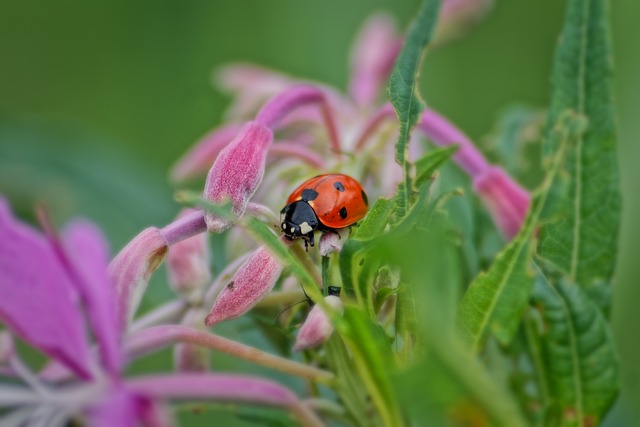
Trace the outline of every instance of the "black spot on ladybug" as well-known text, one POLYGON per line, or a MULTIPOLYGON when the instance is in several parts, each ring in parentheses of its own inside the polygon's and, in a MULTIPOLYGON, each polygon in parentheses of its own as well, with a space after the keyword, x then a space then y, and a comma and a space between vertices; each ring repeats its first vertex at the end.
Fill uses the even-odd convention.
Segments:
POLYGON ((301 196, 303 201, 311 201, 317 198, 319 193, 317 191, 310 189, 305 189, 304 191, 303 189, 301 196))
POLYGON ((233 289, 235 285, 235 282, 234 281, 230 281, 227 285, 228 290, 229 289, 233 289))
POLYGON ((346 207, 345 208, 344 206, 340 209, 339 214, 342 219, 345 219, 347 216, 347 211, 346 207))
POLYGON ((337 181, 334 184, 334 188, 340 192, 344 192, 345 190, 345 189, 342 183, 337 181))
POLYGON ((363 191, 361 191, 362 198, 366 206, 368 206, 368 198, 365 192, 363 191))

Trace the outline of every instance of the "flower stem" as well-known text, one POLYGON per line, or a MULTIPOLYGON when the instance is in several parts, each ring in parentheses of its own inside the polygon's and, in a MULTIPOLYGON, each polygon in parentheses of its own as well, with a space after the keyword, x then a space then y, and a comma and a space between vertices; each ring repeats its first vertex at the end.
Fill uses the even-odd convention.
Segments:
POLYGON ((223 352, 248 361, 293 375, 326 383, 331 382, 334 376, 330 372, 285 359, 217 335, 181 325, 165 325, 150 328, 137 332, 127 337, 125 341, 125 351, 131 357, 138 357, 176 343, 190 343, 223 352))
POLYGON ((329 277, 328 279, 329 271, 329 266, 330 258, 327 256, 323 256, 322 259, 322 268, 321 275, 322 281, 323 295, 326 296, 328 295, 328 285, 329 277))
POLYGON ((161 233, 167 241, 168 245, 172 245, 189 237, 206 231, 207 229, 204 217, 204 210, 198 210, 182 217, 161 229, 161 233))
POLYGON ((140 317, 131 324, 128 331, 130 334, 153 326, 164 324, 177 322, 184 314, 188 308, 188 303, 183 300, 172 300, 140 317))
POLYGON ((289 246, 291 252, 300 262, 303 266, 311 275, 314 279, 319 288, 322 288, 323 281, 317 270, 315 266, 309 257, 308 253, 302 249, 301 245, 294 243, 289 246))
POLYGON ((294 304, 301 301, 305 302, 306 298, 301 288, 296 290, 278 291, 273 291, 270 293, 257 304, 256 307, 260 308, 294 304))

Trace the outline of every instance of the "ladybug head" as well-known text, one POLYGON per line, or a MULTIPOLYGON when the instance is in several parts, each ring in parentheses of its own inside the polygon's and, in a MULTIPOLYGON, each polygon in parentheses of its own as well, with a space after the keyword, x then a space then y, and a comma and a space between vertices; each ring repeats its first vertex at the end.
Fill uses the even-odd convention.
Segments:
POLYGON ((283 232, 289 239, 302 238, 305 240, 305 245, 308 244, 314 247, 314 232, 319 226, 319 221, 316 214, 311 206, 306 201, 300 200, 289 204, 282 209, 280 217, 280 225, 283 232))

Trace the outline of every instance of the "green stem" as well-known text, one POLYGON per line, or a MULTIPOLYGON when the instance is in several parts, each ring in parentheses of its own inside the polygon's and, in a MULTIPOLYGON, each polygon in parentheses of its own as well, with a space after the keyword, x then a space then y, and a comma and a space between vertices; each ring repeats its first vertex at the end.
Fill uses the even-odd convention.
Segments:
POLYGON ((322 259, 322 263, 321 280, 323 291, 323 295, 326 296, 328 295, 329 279, 329 270, 330 258, 327 256, 323 256, 322 259))

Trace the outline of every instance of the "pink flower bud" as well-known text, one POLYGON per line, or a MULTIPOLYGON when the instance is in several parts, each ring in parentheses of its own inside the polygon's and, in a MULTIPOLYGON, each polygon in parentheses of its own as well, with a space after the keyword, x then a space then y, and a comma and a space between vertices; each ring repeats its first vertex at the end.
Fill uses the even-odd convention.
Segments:
POLYGON ((125 330, 139 303, 152 273, 161 263, 167 251, 168 243, 161 231, 152 227, 144 230, 131 241, 120 252, 109 265, 109 275, 116 292, 116 310, 119 327, 121 331, 125 330))
POLYGON ((360 31, 351 55, 351 81, 349 85, 349 93, 354 101, 360 106, 366 107, 377 101, 383 87, 392 69, 396 57, 402 45, 402 40, 397 34, 393 20, 388 15, 378 14, 368 19, 360 31))
POLYGON ((492 167, 483 174, 474 179, 473 184, 475 190, 488 208, 494 221, 502 233, 509 239, 513 238, 517 233, 524 222, 530 203, 530 197, 529 193, 513 180, 499 167, 492 167))
MULTIPOLYGON (((299 351, 317 346, 325 342, 330 337, 333 332, 334 328, 329 318, 319 305, 315 305, 310 311, 305 321, 299 331, 294 347, 294 351, 299 351)), ((325 301, 329 306, 342 313, 343 309, 341 299, 337 296, 330 295, 325 297, 325 301)))
POLYGON ((462 36, 477 24, 484 19, 493 5, 493 0, 444 0, 442 4, 438 25, 436 31, 436 41, 438 44, 450 41, 462 36))
MULTIPOLYGON (((232 202, 233 208, 233 216, 240 219, 244 213, 248 202, 260 183, 264 174, 267 151, 273 140, 273 132, 265 125, 255 122, 248 122, 242 128, 234 140, 220 152, 208 175, 205 187, 204 195, 207 200, 216 203, 232 202)), ((211 213, 206 213, 205 220, 209 231, 219 233, 229 228, 233 221, 227 218, 223 218, 211 213)))
POLYGON ((205 320, 205 325, 210 326, 221 321, 236 318, 246 313, 253 307, 267 294, 272 290, 282 271, 282 266, 277 258, 265 247, 259 247, 252 255, 238 270, 227 284, 221 291, 218 296, 205 320))
MULTIPOLYGON (((174 350, 174 365, 177 372, 207 372, 210 368, 210 350, 203 346, 181 342, 175 345, 174 350)), ((188 311, 185 315, 181 323, 185 325, 202 331, 206 331, 202 320, 206 314, 205 310, 201 308, 195 308, 188 311)))
POLYGON ((319 243, 319 251, 321 256, 328 256, 334 253, 339 253, 341 250, 346 240, 348 233, 348 229, 342 229, 340 230, 335 230, 335 232, 324 233, 321 237, 319 243))
POLYGON ((215 129, 204 136, 179 159, 171 170, 171 179, 178 182, 192 179, 205 175, 215 161, 220 152, 239 132, 241 128, 241 124, 229 124, 215 129))
MULTIPOLYGON (((206 233, 200 233, 186 239, 178 242, 169 247, 167 258, 167 270, 169 278, 169 282, 173 290, 189 301, 198 301, 202 296, 202 291, 204 286, 210 281, 211 277, 209 265, 209 254, 208 237, 206 233)), ((184 209, 178 216, 179 218, 196 211, 192 209, 184 209)))

